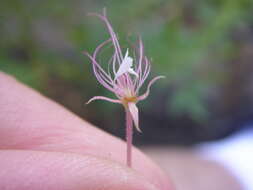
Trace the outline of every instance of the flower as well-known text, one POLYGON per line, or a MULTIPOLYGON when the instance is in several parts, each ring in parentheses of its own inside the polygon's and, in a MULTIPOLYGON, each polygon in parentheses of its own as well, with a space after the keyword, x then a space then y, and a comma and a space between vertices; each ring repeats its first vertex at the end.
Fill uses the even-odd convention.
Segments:
POLYGON ((88 52, 83 52, 90 58, 92 65, 94 74, 97 79, 104 87, 112 92, 116 95, 117 99, 112 99, 107 97, 101 96, 96 96, 90 99, 87 104, 95 100, 103 100, 108 101, 114 103, 118 103, 123 105, 126 111, 127 135, 128 147, 128 165, 131 165, 131 155, 132 127, 132 122, 139 132, 141 132, 139 125, 139 116, 138 109, 136 103, 140 101, 145 99, 149 94, 151 85, 157 80, 165 76, 158 76, 152 79, 149 83, 146 91, 143 95, 139 95, 139 91, 141 87, 147 78, 150 72, 151 67, 150 62, 144 54, 144 49, 143 44, 141 39, 139 37, 138 45, 138 49, 136 53, 138 57, 134 59, 129 55, 129 50, 127 48, 123 58, 123 51, 120 46, 119 42, 115 33, 110 23, 107 18, 105 11, 104 11, 103 15, 94 13, 90 14, 99 18, 104 22, 108 30, 110 37, 109 39, 97 46, 92 56, 88 52), (108 63, 108 72, 105 71, 97 60, 97 56, 101 49, 110 42, 113 46, 114 51, 112 56, 108 63))

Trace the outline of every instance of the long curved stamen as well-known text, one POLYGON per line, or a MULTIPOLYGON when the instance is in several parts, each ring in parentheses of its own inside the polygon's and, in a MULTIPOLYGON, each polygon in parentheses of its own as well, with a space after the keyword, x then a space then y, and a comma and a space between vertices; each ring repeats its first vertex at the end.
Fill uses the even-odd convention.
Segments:
POLYGON ((143 84, 147 78, 150 72, 151 67, 150 64, 149 59, 148 61, 147 57, 144 58, 145 67, 141 78, 139 82, 137 90, 139 90, 139 89, 143 84))
POLYGON ((146 96, 148 96, 150 92, 150 88, 154 82, 155 82, 160 79, 165 78, 165 76, 158 76, 154 78, 149 82, 146 92, 142 95, 138 97, 138 101, 144 100, 144 99, 148 97, 146 96))
POLYGON ((116 93, 113 87, 113 81, 105 72, 96 61, 92 56, 85 52, 84 52, 91 60, 93 65, 93 69, 95 76, 97 79, 104 87, 113 92, 116 93), (106 79, 107 78, 109 79, 106 79))
POLYGON ((121 103, 121 101, 116 99, 112 99, 107 97, 101 96, 96 96, 92 98, 85 104, 88 104, 92 102, 92 101, 99 100, 103 100, 108 101, 114 103, 121 103))
POLYGON ((123 59, 123 57, 119 43, 117 39, 117 37, 110 23, 106 17, 105 12, 104 15, 102 15, 95 13, 90 13, 87 15, 96 16, 102 20, 106 25, 110 35, 113 43, 114 45, 115 51, 117 55, 117 58, 119 63, 120 65, 120 63, 123 59))

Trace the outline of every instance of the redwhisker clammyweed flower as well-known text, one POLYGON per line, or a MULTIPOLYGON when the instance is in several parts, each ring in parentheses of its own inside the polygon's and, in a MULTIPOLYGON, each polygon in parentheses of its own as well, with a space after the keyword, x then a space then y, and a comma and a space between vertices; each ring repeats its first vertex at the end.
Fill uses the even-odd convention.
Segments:
POLYGON ((132 163, 131 162, 132 134, 133 136, 133 124, 140 133, 141 131, 139 125, 139 118, 138 109, 136 105, 139 101, 144 100, 149 94, 151 85, 157 80, 165 77, 161 76, 158 76, 152 79, 149 83, 146 91, 143 95, 139 95, 139 91, 141 87, 147 78, 150 72, 151 67, 150 62, 144 54, 144 49, 143 44, 141 39, 139 37, 138 43, 138 47, 136 51, 137 56, 134 60, 129 54, 129 49, 126 49, 123 53, 116 35, 110 23, 107 18, 105 11, 102 15, 94 13, 90 14, 97 17, 102 20, 105 24, 109 33, 110 38, 99 45, 97 47, 92 55, 86 52, 83 52, 90 58, 92 65, 94 74, 98 81, 107 89, 114 93, 117 99, 112 99, 107 97, 101 96, 96 96, 90 99, 87 104, 95 100, 105 100, 114 103, 118 103, 123 105, 125 109, 126 117, 126 130, 127 152, 127 166, 131 167, 132 163), (106 72, 98 61, 97 57, 102 48, 110 42, 113 46, 113 53, 108 63, 107 63, 111 71, 106 72))

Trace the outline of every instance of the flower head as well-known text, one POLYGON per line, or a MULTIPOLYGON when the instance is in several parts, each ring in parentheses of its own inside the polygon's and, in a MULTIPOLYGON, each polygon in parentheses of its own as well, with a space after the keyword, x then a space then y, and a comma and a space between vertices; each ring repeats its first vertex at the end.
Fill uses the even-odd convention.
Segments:
POLYGON ((94 13, 90 14, 99 18, 104 22, 109 32, 110 38, 99 45, 97 47, 92 55, 86 52, 85 53, 90 59, 92 64, 94 73, 98 81, 107 89, 114 93, 118 99, 113 99, 101 96, 96 96, 90 99, 87 103, 89 103, 95 100, 105 100, 110 102, 122 104, 125 108, 130 114, 137 130, 140 131, 139 124, 139 118, 138 109, 136 105, 137 102, 146 98, 149 94, 151 85, 157 80, 165 77, 160 76, 153 78, 149 83, 146 91, 143 95, 139 95, 139 91, 141 87, 147 78, 150 72, 150 62, 144 54, 144 49, 143 44, 141 39, 139 38, 137 51, 136 52, 137 56, 134 60, 129 54, 129 49, 126 49, 124 55, 116 35, 110 23, 107 18, 105 11, 102 15, 94 13), (109 43, 113 45, 114 52, 109 62, 107 63, 110 71, 106 72, 102 67, 102 64, 98 62, 97 58, 98 54, 103 47, 109 43))

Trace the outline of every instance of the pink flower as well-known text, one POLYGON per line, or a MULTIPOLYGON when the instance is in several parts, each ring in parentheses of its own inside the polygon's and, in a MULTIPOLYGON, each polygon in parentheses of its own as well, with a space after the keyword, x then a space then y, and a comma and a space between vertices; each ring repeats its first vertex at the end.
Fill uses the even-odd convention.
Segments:
POLYGON ((90 59, 93 67, 93 71, 97 79, 104 87, 112 92, 116 95, 117 99, 112 99, 107 97, 101 96, 96 96, 90 99, 87 104, 95 100, 105 100, 114 103, 118 103, 123 105, 125 109, 126 113, 126 128, 127 150, 127 165, 131 168, 131 156, 132 134, 132 129, 133 123, 137 130, 141 132, 139 125, 139 118, 138 109, 136 105, 139 101, 144 100, 149 94, 151 85, 157 80, 165 76, 159 76, 152 79, 149 83, 146 91, 143 95, 139 95, 139 91, 141 87, 147 78, 150 72, 150 62, 143 52, 143 44, 141 39, 139 39, 139 46, 137 52, 137 58, 133 59, 129 54, 129 50, 126 49, 124 56, 116 35, 113 30, 111 25, 108 20, 104 11, 103 15, 93 13, 92 15, 96 16, 102 20, 105 24, 107 28, 110 35, 109 39, 102 43, 97 47, 92 55, 86 52, 84 52, 90 59), (114 51, 113 54, 108 64, 108 72, 105 71, 97 60, 97 56, 100 50, 109 43, 113 44, 114 51))

